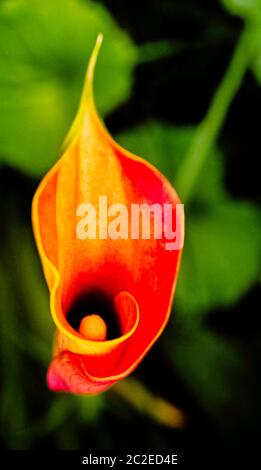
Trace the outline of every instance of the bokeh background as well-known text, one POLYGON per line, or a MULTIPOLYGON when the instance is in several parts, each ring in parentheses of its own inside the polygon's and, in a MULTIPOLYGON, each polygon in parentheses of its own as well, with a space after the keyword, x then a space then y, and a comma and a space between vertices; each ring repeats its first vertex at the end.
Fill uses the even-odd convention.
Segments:
POLYGON ((1 443, 4 449, 72 449, 173 448, 199 442, 201 446, 237 449, 256 446, 260 427, 261 365, 260 332, 260 215, 258 207, 260 200, 261 26, 261 0, 243 0, 203 1, 197 0, 103 0, 0 0, 0 137, 1 247, 0 282, 1 390, 0 401, 1 443), (184 253, 171 319, 163 335, 132 376, 102 395, 90 397, 55 394, 46 389, 45 374, 51 355, 54 328, 49 311, 49 298, 33 239, 31 225, 31 202, 33 194, 42 176, 58 158, 62 142, 76 111, 88 59, 98 32, 103 32, 104 40, 95 75, 95 94, 98 108, 113 136, 124 146, 154 163, 178 189, 186 209, 186 237, 184 253))

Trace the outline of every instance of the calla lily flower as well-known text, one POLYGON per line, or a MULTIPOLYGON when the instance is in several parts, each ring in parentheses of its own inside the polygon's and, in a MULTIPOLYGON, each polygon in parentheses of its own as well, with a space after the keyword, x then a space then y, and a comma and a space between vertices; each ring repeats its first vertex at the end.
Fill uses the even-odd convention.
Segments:
MULTIPOLYGON (((166 249, 164 240, 153 237, 137 238, 131 236, 108 238, 95 219, 92 223, 101 231, 98 236, 85 239, 77 236, 77 225, 81 219, 85 203, 98 210, 100 196, 106 196, 108 205, 121 204, 129 209, 131 204, 170 204, 182 238, 184 224, 182 214, 176 211, 180 202, 175 190, 162 174, 149 163, 125 150, 113 140, 103 125, 95 109, 92 87, 95 64, 102 39, 100 34, 90 59, 78 113, 66 140, 63 155, 41 182, 33 199, 32 216, 35 239, 50 293, 50 309, 56 328, 54 355, 48 370, 47 380, 50 390, 86 394, 98 393, 105 390, 134 370, 162 332, 169 318, 181 255, 181 246, 174 250, 166 249)), ((167 214, 165 224, 170 224, 167 214)))

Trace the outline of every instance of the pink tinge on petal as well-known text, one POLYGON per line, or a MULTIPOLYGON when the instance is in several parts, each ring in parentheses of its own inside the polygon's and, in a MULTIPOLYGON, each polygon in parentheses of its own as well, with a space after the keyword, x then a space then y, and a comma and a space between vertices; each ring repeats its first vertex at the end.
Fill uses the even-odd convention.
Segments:
POLYGON ((51 390, 63 392, 68 391, 78 394, 95 394, 107 390, 115 382, 111 380, 97 381, 90 376, 89 376, 79 355, 65 351, 54 358, 49 367, 47 375, 47 382, 48 386, 51 390))

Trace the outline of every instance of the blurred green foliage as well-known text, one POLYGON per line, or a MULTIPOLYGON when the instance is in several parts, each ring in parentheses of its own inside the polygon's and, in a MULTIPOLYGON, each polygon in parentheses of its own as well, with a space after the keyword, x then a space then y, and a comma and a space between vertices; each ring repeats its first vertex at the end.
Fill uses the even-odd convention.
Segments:
POLYGON ((236 14, 243 17, 244 18, 250 19, 261 18, 261 1, 259 0, 221 0, 224 5, 231 13, 236 14))
MULTIPOLYGON (((173 445, 174 434, 163 426, 156 398, 161 395, 190 414, 196 411, 196 434, 200 426, 200 416, 217 426, 217 434, 233 436, 238 426, 249 428, 255 418, 259 423, 254 393, 259 397, 260 385, 255 383, 256 371, 253 358, 258 361, 261 352, 255 342, 260 340, 260 335, 248 342, 243 334, 238 342, 212 329, 208 323, 213 315, 229 317, 233 309, 257 282, 260 272, 260 216, 253 201, 232 197, 225 184, 225 169, 227 162, 227 147, 216 142, 213 136, 186 206, 186 233, 184 253, 175 297, 174 316, 156 348, 156 361, 152 351, 151 379, 146 376, 146 360, 142 363, 139 384, 123 387, 95 397, 80 397, 52 394, 45 385, 45 372, 52 353, 52 341, 54 329, 49 310, 49 299, 32 236, 30 222, 30 201, 39 176, 49 169, 58 158, 62 142, 76 112, 88 59, 98 33, 104 32, 104 40, 95 75, 95 95, 98 109, 103 116, 112 116, 111 112, 133 100, 138 111, 140 103, 133 91, 134 75, 140 74, 140 65, 153 67, 147 77, 161 85, 163 59, 176 57, 182 51, 187 59, 186 41, 179 49, 172 37, 168 41, 163 30, 160 40, 137 46, 100 2, 84 0, 1 0, 0 5, 0 162, 24 173, 25 178, 15 171, 2 175, 1 239, 0 289, 1 295, 1 392, 0 415, 3 445, 8 448, 72 448, 87 447, 116 448, 126 434, 127 443, 138 442, 155 448, 173 445), (184 401, 174 392, 178 386, 189 399, 184 401), (26 210, 20 205, 23 197, 27 205, 26 210), (134 388, 137 396, 129 395, 134 388)), ((153 114, 141 124, 129 126, 128 116, 126 130, 118 133, 117 139, 123 146, 153 163, 174 184, 198 128, 188 119, 186 125, 174 124, 176 116, 173 108, 173 124, 157 121, 153 114)), ((261 84, 261 0, 222 0, 223 4, 231 14, 242 17, 256 46, 251 67, 261 84)), ((207 27, 204 39, 212 52, 213 36, 229 30, 212 26, 207 15, 207 27)), ((250 306, 244 317, 244 326, 250 324, 253 316, 250 306)), ((179 13, 181 20, 186 7, 184 1, 179 13)), ((143 90, 148 86, 141 73, 143 90)), ((233 318, 233 326, 238 325, 236 314, 233 318)), ((195 82, 195 95, 200 84, 195 82)), ((193 13, 201 9, 196 5, 193 13)), ((189 63, 187 73, 192 74, 189 63)), ((209 71, 205 72, 207 84, 209 71)), ((186 103, 187 109, 194 104, 186 103)))
POLYGON ((253 70, 256 76, 261 84, 261 0, 222 0, 222 2, 227 9, 232 13, 241 17, 244 19, 247 26, 251 32, 252 37, 252 41, 256 43, 256 48, 255 53, 253 59, 253 70))
POLYGON ((41 175, 53 165, 59 155, 62 142, 76 112, 79 101, 88 60, 98 34, 103 31, 105 39, 97 68, 95 80, 95 92, 98 108, 102 114, 106 114, 126 98, 131 90, 132 72, 136 62, 137 54, 136 48, 130 39, 117 25, 105 8, 92 2, 77 0, 10 0, 1 1, 0 8, 0 152, 3 161, 35 175, 41 175))
POLYGON ((201 323, 180 317, 179 312, 175 312, 178 318, 177 322, 181 322, 177 335, 174 330, 168 329, 165 340, 162 346, 164 353, 169 355, 169 359, 172 365, 179 370, 180 375, 188 386, 194 398, 200 405, 210 419, 214 421, 223 434, 229 434, 227 430, 232 431, 235 424, 231 416, 238 416, 240 421, 245 420, 249 417, 249 408, 248 401, 249 397, 243 389, 242 384, 246 378, 242 366, 242 356, 238 349, 232 344, 210 331, 201 323), (247 410, 243 409, 241 399, 247 406, 247 410), (241 398, 238 401, 237 397, 239 394, 241 398))

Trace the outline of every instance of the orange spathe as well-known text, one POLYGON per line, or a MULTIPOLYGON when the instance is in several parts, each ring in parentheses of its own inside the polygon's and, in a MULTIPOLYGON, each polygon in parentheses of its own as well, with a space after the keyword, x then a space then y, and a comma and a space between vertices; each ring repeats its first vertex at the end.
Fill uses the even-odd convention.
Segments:
MULTIPOLYGON (((53 359, 50 365, 47 377, 48 385, 52 390, 76 393, 97 393, 106 389, 132 372, 163 331, 169 317, 182 250, 166 251, 163 240, 153 239, 94 239, 82 240, 76 237, 77 209, 81 203, 90 203, 98 210, 99 195, 106 195, 109 205, 121 203, 128 207, 132 204, 172 204, 174 219, 177 205, 180 201, 174 189, 164 176, 149 163, 125 150, 114 141, 102 124, 94 105, 92 87, 94 69, 102 38, 100 34, 89 62, 86 79, 78 113, 66 140, 63 155, 41 182, 33 199, 32 216, 35 239, 50 292, 50 303, 51 313, 57 329, 53 359), (118 334, 110 340, 101 335, 102 326, 98 327, 96 338, 81 334, 82 326, 73 327, 69 320, 70 309, 82 298, 89 298, 93 292, 98 303, 104 298, 118 325, 118 334)), ((92 312, 98 312, 103 318, 103 312, 95 308, 92 312)), ((183 219, 177 222, 183 227, 183 219)))

